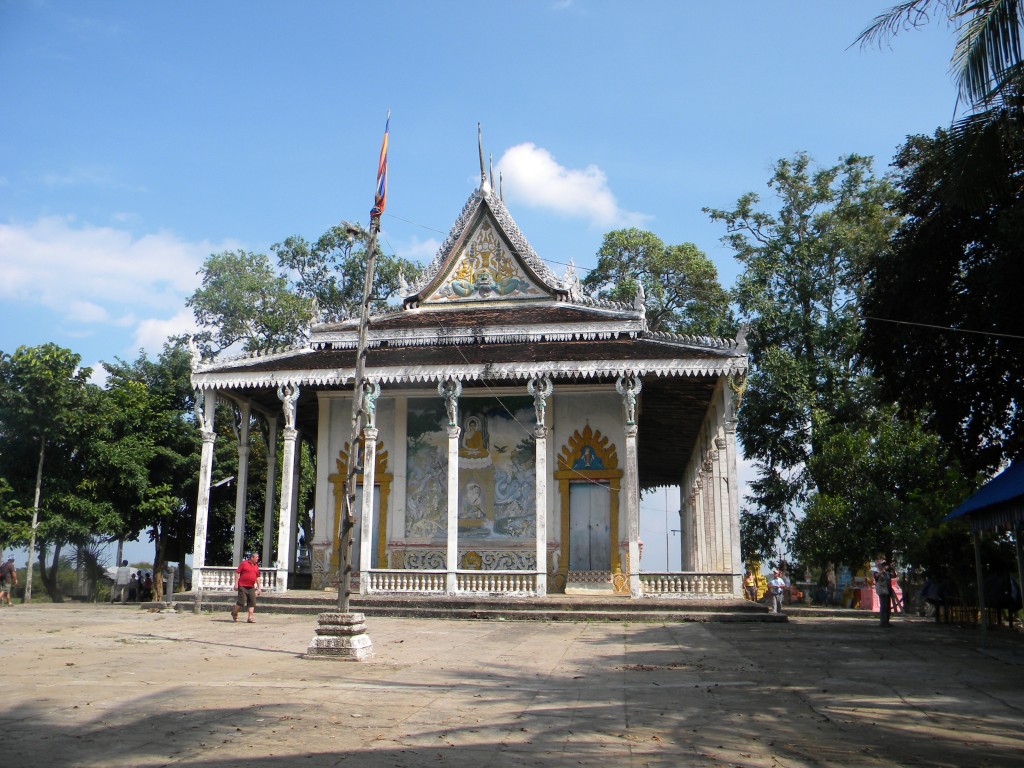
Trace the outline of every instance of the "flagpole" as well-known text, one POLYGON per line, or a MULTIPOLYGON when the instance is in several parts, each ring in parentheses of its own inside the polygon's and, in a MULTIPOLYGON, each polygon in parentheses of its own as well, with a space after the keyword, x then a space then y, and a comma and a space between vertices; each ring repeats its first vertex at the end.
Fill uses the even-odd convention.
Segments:
MULTIPOLYGON (((370 216, 370 239, 368 244, 358 337, 352 399, 352 414, 345 487, 345 501, 339 525, 340 556, 337 607, 339 613, 348 614, 350 609, 350 581, 355 520, 354 510, 360 441, 365 413, 365 366, 368 344, 368 330, 370 306, 375 269, 377 240, 380 228, 380 219, 386 203, 387 169, 390 112, 389 111, 379 161, 375 199, 370 216)), ((363 492, 373 494, 373 489, 364 488, 363 492)))
POLYGON ((354 510, 356 493, 356 476, 358 469, 359 448, 365 411, 364 406, 365 366, 368 343, 369 312, 376 259, 376 244, 380 226, 379 214, 371 219, 358 338, 354 379, 352 414, 345 487, 345 503, 340 523, 339 536, 341 552, 338 597, 338 612, 349 613, 353 535, 355 524, 354 510))

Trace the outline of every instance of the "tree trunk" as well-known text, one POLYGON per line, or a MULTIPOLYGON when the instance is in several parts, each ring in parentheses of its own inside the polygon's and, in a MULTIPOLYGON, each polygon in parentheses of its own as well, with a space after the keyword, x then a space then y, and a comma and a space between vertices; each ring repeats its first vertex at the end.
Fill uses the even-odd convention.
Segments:
POLYGON ((47 570, 46 555, 46 551, 45 547, 41 548, 39 552, 40 578, 42 582, 43 586, 53 603, 62 603, 64 600, 59 588, 58 575, 61 546, 60 544, 55 544, 51 566, 47 570))
POLYGON ((33 568, 33 561, 35 557, 36 538, 41 490, 42 472, 44 463, 45 445, 45 437, 41 437, 34 500, 30 540, 28 552, 26 572, 26 582, 23 603, 30 604, 32 600, 33 568))

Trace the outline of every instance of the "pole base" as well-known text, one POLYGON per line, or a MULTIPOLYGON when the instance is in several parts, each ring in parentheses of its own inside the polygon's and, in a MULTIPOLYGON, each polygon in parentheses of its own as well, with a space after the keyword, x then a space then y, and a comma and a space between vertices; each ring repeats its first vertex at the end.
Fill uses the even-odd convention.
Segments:
POLYGON ((374 656, 372 641, 366 632, 365 615, 361 613, 331 613, 319 613, 315 635, 302 658, 311 659, 346 661, 361 661, 374 656))

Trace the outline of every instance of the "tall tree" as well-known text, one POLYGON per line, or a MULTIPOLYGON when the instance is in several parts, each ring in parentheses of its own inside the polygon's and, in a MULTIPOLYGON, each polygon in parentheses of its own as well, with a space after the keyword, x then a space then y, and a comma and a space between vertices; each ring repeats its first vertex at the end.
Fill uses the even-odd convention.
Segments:
POLYGON ((1024 192, 1019 185, 1024 171, 1024 144, 1008 143, 987 167, 990 181, 976 179, 976 188, 985 192, 968 200, 950 187, 959 186, 946 175, 949 146, 942 130, 933 137, 912 137, 896 157, 901 194, 898 209, 906 216, 888 251, 871 259, 864 306, 868 319, 863 348, 882 379, 885 394, 912 410, 924 410, 927 424, 954 446, 961 461, 971 470, 993 471, 1007 460, 1024 455, 1024 321, 1021 315, 1019 287, 1024 279, 1024 192))
MULTIPOLYGON (((301 237, 294 236, 272 246, 278 262, 276 269, 265 254, 239 251, 214 254, 207 259, 199 273, 202 277, 202 284, 185 303, 192 308, 198 323, 207 329, 196 337, 206 353, 215 353, 237 344, 245 351, 263 351, 300 342, 305 336, 311 324, 324 318, 335 320, 359 315, 369 233, 359 225, 343 222, 331 228, 312 244, 301 237)), ((380 312, 400 286, 400 275, 412 276, 419 268, 408 261, 384 255, 378 251, 371 308, 380 312)))
POLYGON ((96 422, 94 416, 101 408, 101 394, 96 387, 87 383, 92 369, 80 367, 81 357, 70 350, 49 343, 34 347, 20 347, 12 354, 0 354, 0 474, 10 485, 21 509, 33 511, 27 542, 30 566, 26 581, 25 600, 30 602, 32 589, 31 563, 38 550, 42 582, 53 600, 60 601, 56 575, 62 546, 68 543, 85 543, 95 531, 105 530, 110 521, 101 519, 105 511, 97 501, 92 476, 83 471, 89 460, 88 442, 96 422), (47 569, 46 556, 48 546, 53 550, 52 568, 47 569))
POLYGON ((712 219, 726 224, 725 239, 744 269, 733 292, 741 319, 751 326, 749 343, 752 366, 739 416, 738 434, 746 456, 754 461, 758 475, 751 485, 753 506, 743 509, 742 522, 745 552, 767 556, 776 551, 779 540, 789 535, 797 511, 806 505, 818 486, 812 459, 820 450, 823 424, 856 424, 871 388, 870 376, 858 352, 859 330, 858 299, 869 255, 884 249, 897 220, 889 208, 893 192, 887 181, 874 177, 870 158, 851 155, 833 167, 813 169, 806 153, 777 161, 769 186, 778 198, 778 212, 759 210, 760 197, 752 192, 741 197, 732 211, 705 209, 712 219))
POLYGON ((132 364, 119 360, 104 365, 108 372, 107 391, 114 408, 104 427, 105 447, 112 454, 109 463, 114 466, 126 465, 125 471, 111 471, 109 476, 116 479, 105 493, 117 506, 122 527, 117 532, 120 537, 133 539, 145 531, 154 546, 153 559, 155 571, 162 572, 165 562, 183 562, 193 526, 199 451, 199 438, 193 420, 194 393, 191 386, 188 350, 179 342, 167 342, 157 360, 152 361, 142 352, 132 364))
POLYGON ((598 253, 598 264, 582 282, 585 289, 604 299, 628 303, 634 301, 641 286, 644 293, 648 327, 653 331, 712 336, 731 336, 735 332, 729 308, 728 294, 720 285, 716 268, 707 256, 691 243, 667 246, 653 233, 632 228, 607 232, 598 253))

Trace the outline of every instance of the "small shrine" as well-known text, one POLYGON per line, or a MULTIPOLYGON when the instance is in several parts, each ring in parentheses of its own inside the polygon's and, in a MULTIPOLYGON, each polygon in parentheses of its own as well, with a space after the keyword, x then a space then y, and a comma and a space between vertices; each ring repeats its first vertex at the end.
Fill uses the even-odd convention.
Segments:
MULTIPOLYGON (((366 423, 359 446, 348 445, 359 327, 358 320, 313 324, 307 343, 284 351, 193 363, 192 382, 201 395, 200 424, 204 436, 193 560, 193 588, 230 589, 231 563, 206 563, 206 534, 214 435, 214 402, 230 401, 246 431, 251 416, 258 416, 273 446, 283 425, 283 456, 271 454, 270 489, 277 471, 282 479, 279 500, 268 493, 265 530, 272 530, 276 502, 277 536, 262 543, 267 589, 284 591, 304 568, 314 590, 337 586, 339 570, 338 528, 349 452, 358 451, 358 515, 353 560, 361 594, 535 596, 576 590, 629 596, 742 597, 735 425, 737 398, 748 366, 744 341, 654 333, 647 329, 642 294, 633 305, 599 301, 586 296, 571 264, 561 276, 554 274, 533 250, 481 169, 481 178, 431 263, 411 282, 402 281, 401 308, 369 318, 364 390, 366 423), (639 509, 641 491, 669 485, 682 487, 682 573, 649 575, 640 572, 639 509), (314 448, 316 461, 314 535, 300 553, 297 543, 296 445, 302 439, 314 448)), ((247 435, 240 435, 235 557, 241 558, 247 435)))

